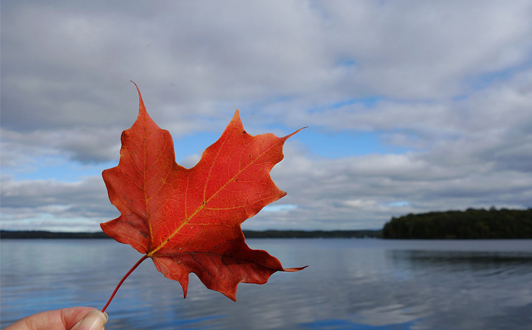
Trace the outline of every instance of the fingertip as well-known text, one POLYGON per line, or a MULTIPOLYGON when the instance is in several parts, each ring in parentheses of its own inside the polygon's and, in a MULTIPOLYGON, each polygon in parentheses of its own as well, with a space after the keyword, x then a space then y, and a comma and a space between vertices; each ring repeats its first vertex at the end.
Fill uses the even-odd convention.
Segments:
POLYGON ((103 330, 105 325, 108 321, 108 317, 107 313, 103 313, 97 310, 92 310, 78 324, 71 329, 74 330, 103 330))

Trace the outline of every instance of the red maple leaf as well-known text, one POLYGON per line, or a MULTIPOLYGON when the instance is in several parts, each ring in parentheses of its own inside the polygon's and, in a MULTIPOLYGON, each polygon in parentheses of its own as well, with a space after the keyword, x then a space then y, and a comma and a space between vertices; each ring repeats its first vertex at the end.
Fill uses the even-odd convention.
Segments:
POLYGON ((275 185, 269 174, 274 165, 283 159, 282 147, 285 141, 296 132, 281 138, 271 134, 252 136, 245 131, 241 122, 238 110, 218 141, 206 149, 197 165, 190 169, 184 168, 176 163, 172 138, 169 132, 158 127, 146 111, 138 86, 140 104, 138 117, 132 127, 122 133, 119 165, 102 172, 111 203, 115 205, 121 214, 118 218, 101 224, 103 231, 117 241, 130 245, 144 255, 120 282, 103 312, 126 277, 146 258, 151 258, 159 271, 166 277, 180 282, 186 298, 189 273, 195 273, 207 288, 219 291, 231 299, 236 301, 236 289, 239 282, 265 284, 272 273, 279 271, 297 271, 304 268, 283 268, 279 260, 262 250, 252 250, 247 246, 240 226, 242 222, 256 214, 266 205, 287 195, 275 185))

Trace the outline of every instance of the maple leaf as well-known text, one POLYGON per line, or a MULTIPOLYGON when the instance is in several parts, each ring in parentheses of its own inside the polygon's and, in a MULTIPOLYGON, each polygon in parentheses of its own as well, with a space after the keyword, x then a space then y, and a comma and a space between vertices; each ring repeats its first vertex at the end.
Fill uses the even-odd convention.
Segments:
POLYGON ((101 224, 103 231, 117 241, 130 245, 144 255, 119 283, 104 310, 126 277, 146 258, 151 258, 159 271, 166 277, 180 282, 185 298, 187 294, 189 273, 195 273, 207 288, 218 291, 235 301, 237 286, 241 282, 262 284, 266 283, 270 275, 278 271, 294 272, 304 268, 283 268, 279 260, 262 250, 252 250, 246 245, 240 224, 259 212, 264 206, 287 195, 277 187, 268 173, 283 157, 282 148, 285 141, 300 130, 281 138, 271 134, 252 136, 245 131, 241 122, 238 110, 218 141, 206 149, 197 165, 190 169, 184 168, 176 163, 172 138, 169 132, 158 127, 146 111, 140 91, 135 83, 139 96, 139 114, 133 126, 122 133, 119 165, 102 172, 111 203, 115 205, 121 214, 118 218, 101 224))

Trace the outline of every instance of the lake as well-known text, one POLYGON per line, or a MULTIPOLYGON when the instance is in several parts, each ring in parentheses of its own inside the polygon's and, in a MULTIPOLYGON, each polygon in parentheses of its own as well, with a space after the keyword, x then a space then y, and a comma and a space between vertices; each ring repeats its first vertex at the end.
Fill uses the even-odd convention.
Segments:
MULTIPOLYGON (((110 318, 105 329, 355 329, 359 330, 448 329, 532 329, 532 240, 391 240, 369 239, 248 239, 250 247, 265 250, 280 259, 285 267, 310 266, 299 273, 274 273, 266 285, 239 284, 236 303, 217 292, 205 288, 194 274, 190 275, 188 297, 184 300, 180 283, 165 278, 156 270, 151 260, 147 260, 126 280, 107 310, 110 318)), ((141 256, 132 248, 109 239, 69 240, 1 240, 1 328, 25 316, 45 310, 76 306, 90 306, 101 309, 121 278, 141 256)))

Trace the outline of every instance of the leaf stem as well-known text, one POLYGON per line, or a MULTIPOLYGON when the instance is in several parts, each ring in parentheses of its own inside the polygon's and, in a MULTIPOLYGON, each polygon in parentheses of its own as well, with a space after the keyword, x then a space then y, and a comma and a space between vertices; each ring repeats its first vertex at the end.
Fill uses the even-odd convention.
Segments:
POLYGON ((146 259, 149 257, 147 255, 143 255, 137 262, 124 276, 118 284, 106 304, 101 311, 102 313, 105 312, 105 311, 117 292, 120 287, 128 276, 146 259))

